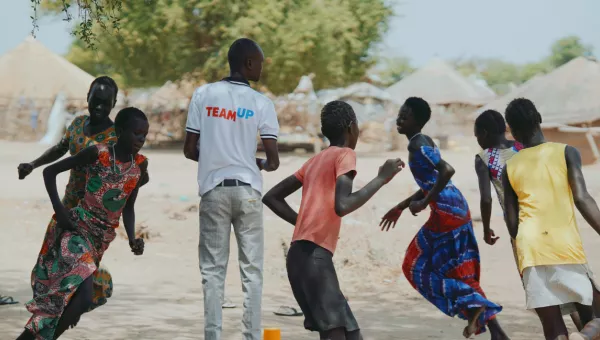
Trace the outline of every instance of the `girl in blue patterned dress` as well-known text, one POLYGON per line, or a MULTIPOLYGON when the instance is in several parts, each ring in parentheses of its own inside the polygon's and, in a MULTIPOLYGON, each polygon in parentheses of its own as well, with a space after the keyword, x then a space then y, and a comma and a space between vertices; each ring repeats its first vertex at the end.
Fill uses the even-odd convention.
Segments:
POLYGON ((502 310, 501 306, 488 300, 480 286, 480 274, 478 245, 473 231, 470 213, 466 199, 450 180, 455 171, 450 165, 441 158, 439 150, 430 137, 422 134, 421 130, 431 117, 430 106, 422 98, 410 97, 404 104, 400 110, 397 122, 398 133, 406 135, 409 140, 409 166, 420 190, 390 210, 382 219, 382 230, 387 230, 395 225, 403 210, 408 208, 414 216, 429 206, 431 210, 429 219, 416 235, 408 247, 403 264, 403 272, 410 283, 417 291, 444 313, 452 317, 457 316, 469 322, 462 333, 466 337, 484 332, 487 324, 490 329, 492 340, 509 339, 494 317, 502 310))

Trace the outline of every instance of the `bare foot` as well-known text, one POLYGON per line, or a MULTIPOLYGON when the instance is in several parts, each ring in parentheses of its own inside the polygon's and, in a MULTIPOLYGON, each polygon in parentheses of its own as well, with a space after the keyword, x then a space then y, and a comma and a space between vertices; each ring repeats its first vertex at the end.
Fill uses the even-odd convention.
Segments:
POLYGON ((480 315, 485 311, 485 307, 483 306, 478 308, 477 308, 470 317, 468 321, 468 325, 464 328, 463 332, 463 336, 466 338, 470 338, 472 335, 476 333, 478 329, 478 325, 477 322, 480 315))

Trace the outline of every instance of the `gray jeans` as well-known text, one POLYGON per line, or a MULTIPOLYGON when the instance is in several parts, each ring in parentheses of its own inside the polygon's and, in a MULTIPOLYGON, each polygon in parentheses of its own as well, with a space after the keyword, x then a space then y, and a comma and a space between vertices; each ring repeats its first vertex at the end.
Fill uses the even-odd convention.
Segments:
POLYGON ((243 340, 258 340, 262 339, 261 330, 261 308, 263 277, 264 247, 263 210, 260 193, 248 186, 238 187, 217 187, 202 196, 200 207, 200 225, 199 258, 203 286, 205 326, 204 328, 205 340, 221 340, 222 322, 222 304, 224 297, 224 287, 230 249, 230 237, 232 224, 238 246, 238 257, 244 298, 243 309, 243 340))

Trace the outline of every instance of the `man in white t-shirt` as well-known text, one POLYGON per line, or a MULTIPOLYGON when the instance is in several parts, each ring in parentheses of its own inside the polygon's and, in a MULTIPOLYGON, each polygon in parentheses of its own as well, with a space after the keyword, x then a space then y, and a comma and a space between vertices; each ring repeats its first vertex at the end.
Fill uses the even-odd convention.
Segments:
POLYGON ((204 292, 205 340, 220 340, 222 327, 222 304, 224 297, 224 285, 229 255, 231 224, 238 244, 238 256, 244 296, 243 340, 261 340, 261 308, 263 277, 264 237, 261 195, 262 191, 262 179, 261 170, 274 171, 279 165, 277 142, 279 127, 273 101, 249 87, 249 81, 258 81, 261 75, 264 56, 260 46, 250 39, 239 39, 231 45, 228 54, 230 76, 220 81, 202 86, 195 90, 190 103, 187 121, 184 153, 187 158, 198 162, 198 182, 201 199, 199 257, 204 292), (258 132, 260 134, 267 159, 256 158, 258 132))

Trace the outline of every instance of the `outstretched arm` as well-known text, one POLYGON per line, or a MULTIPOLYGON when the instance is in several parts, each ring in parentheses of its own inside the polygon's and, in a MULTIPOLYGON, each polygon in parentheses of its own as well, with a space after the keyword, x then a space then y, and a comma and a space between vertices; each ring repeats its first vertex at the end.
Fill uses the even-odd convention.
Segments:
POLYGON ((92 146, 83 150, 77 154, 57 162, 47 167, 43 170, 43 174, 45 186, 57 217, 57 222, 64 224, 64 227, 68 227, 69 223, 67 217, 67 212, 61 201, 57 190, 56 179, 57 175, 63 172, 68 171, 76 167, 81 167, 92 163, 98 159, 98 151, 96 146, 92 146))
POLYGON ((378 175, 366 185, 356 192, 352 192, 353 182, 356 172, 352 171, 339 176, 336 182, 335 195, 335 211, 338 216, 342 217, 354 211, 364 205, 372 196, 395 176, 404 167, 404 163, 399 159, 387 160, 384 165, 380 167, 378 175))
POLYGON ((589 193, 587 190, 585 180, 581 168, 581 159, 579 151, 575 148, 568 145, 565 149, 565 155, 568 171, 568 180, 572 192, 575 205, 586 221, 600 235, 600 211, 595 200, 589 193))
POLYGON ((518 232, 518 225, 519 221, 518 217, 519 213, 518 198, 511 185, 509 179, 507 172, 507 168, 505 165, 502 174, 502 178, 504 193, 504 198, 505 220, 509 234, 510 234, 511 238, 516 239, 518 232))
POLYGON ((21 163, 18 167, 18 171, 19 179, 23 179, 29 175, 35 168, 54 162, 59 159, 67 153, 69 144, 67 135, 65 135, 59 143, 53 146, 47 150, 38 158, 28 163, 21 163))
POLYGON ((398 209, 403 210, 407 209, 410 205, 411 202, 414 201, 421 200, 425 198, 425 195, 423 191, 419 189, 413 194, 404 200, 399 203, 396 207, 398 209))
POLYGON ((55 162, 63 156, 68 152, 68 143, 65 143, 64 139, 57 144, 51 147, 47 150, 39 157, 31 162, 34 169, 47 164, 55 162))
POLYGON ((262 200, 264 204, 278 216, 289 223, 295 225, 297 221, 298 213, 294 211, 286 201, 285 199, 290 195, 302 187, 302 183, 295 175, 291 175, 279 183, 266 193, 262 200))
POLYGON ((480 198, 480 209, 484 232, 490 232, 490 224, 492 209, 491 181, 488 167, 485 164, 479 156, 475 156, 475 168, 478 179, 479 184, 480 198))

